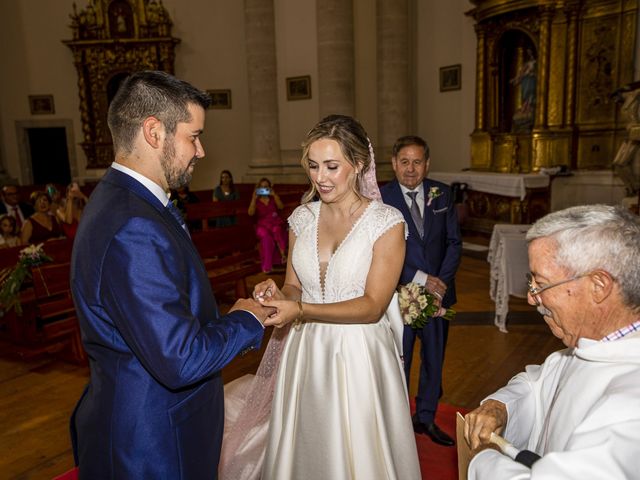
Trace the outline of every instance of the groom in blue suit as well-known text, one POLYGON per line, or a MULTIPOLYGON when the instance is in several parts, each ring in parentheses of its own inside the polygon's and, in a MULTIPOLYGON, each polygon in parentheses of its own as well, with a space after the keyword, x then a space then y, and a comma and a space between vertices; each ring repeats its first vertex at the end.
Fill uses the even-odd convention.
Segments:
POLYGON ((239 299, 225 316, 220 316, 205 268, 167 192, 190 181, 195 163, 205 155, 200 141, 209 95, 164 72, 143 71, 131 75, 123 83, 109 107, 108 121, 114 142, 115 160, 93 193, 84 212, 74 244, 71 271, 71 285, 85 348, 90 360, 90 382, 81 397, 71 418, 72 441, 81 479, 215 479, 223 430, 223 391, 220 370, 240 351, 259 347, 263 334, 263 322, 271 311, 252 299, 239 299))
MULTIPOLYGON (((457 216, 449 187, 441 182, 426 179, 430 161, 428 144, 418 136, 405 136, 397 140, 392 150, 392 165, 397 178, 381 188, 381 194, 384 202, 397 208, 402 212, 409 227, 404 265, 400 280, 401 285, 413 282, 425 285, 428 291, 441 299, 441 306, 448 308, 456 302, 455 276, 460 260, 462 244, 457 216)), ((414 431, 428 435, 435 443, 447 446, 454 446, 454 441, 435 424, 435 416, 439 399, 442 393, 442 369, 448 330, 448 321, 440 317, 432 318, 423 328, 417 329, 405 326, 403 342, 404 365, 407 384, 409 389, 414 344, 416 337, 420 338, 422 346, 418 391, 416 399, 416 413, 413 419, 414 431)))

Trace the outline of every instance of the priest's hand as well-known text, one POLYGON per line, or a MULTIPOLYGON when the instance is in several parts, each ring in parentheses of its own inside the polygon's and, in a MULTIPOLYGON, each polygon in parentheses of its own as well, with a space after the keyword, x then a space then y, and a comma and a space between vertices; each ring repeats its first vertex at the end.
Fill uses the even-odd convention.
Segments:
POLYGON ((491 433, 501 434, 507 422, 508 418, 507 410, 505 404, 496 400, 489 399, 480 406, 465 416, 465 422, 464 435, 467 442, 470 446, 472 450, 477 450, 480 445, 489 444, 490 442, 491 433))

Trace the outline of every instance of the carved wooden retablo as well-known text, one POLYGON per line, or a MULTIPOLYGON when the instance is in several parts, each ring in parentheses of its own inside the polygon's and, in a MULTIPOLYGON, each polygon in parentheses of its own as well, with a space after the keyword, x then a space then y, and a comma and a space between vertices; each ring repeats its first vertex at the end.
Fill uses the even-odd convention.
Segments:
POLYGON ((170 73, 174 72, 175 47, 180 40, 171 36, 172 23, 161 0, 90 0, 84 8, 79 9, 73 3, 73 12, 70 16, 73 39, 62 41, 71 49, 78 74, 78 84, 83 135, 82 146, 87 158, 87 168, 105 168, 114 160, 111 137, 107 123, 107 113, 110 102, 123 79, 133 72, 146 69, 166 71, 170 73))

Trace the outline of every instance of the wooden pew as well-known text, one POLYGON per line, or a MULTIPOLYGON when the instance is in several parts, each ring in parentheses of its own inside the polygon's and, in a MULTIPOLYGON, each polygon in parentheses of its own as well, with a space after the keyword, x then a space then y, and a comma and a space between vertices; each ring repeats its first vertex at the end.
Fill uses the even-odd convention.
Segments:
POLYGON ((21 292, 22 315, 16 315, 14 310, 7 312, 4 318, 7 327, 3 336, 15 346, 14 351, 23 358, 30 358, 46 354, 56 354, 67 360, 80 364, 86 364, 87 358, 82 345, 80 331, 69 285, 70 266, 69 262, 45 264, 31 268, 31 281, 28 288, 21 292))
MULTIPOLYGON (((61 238, 44 242, 43 247, 44 252, 57 262, 69 262, 71 258, 73 240, 65 238, 61 238)), ((5 248, 0 248, 0 270, 9 267, 14 267, 18 261, 20 251, 27 247, 27 245, 18 245, 20 246, 5 248)))
POLYGON ((246 277, 262 272, 255 233, 252 226, 246 225, 237 225, 224 228, 215 229, 192 233, 192 240, 202 258, 213 289, 218 295, 226 292, 225 285, 234 284, 236 298, 247 297, 246 277))
POLYGON ((62 262, 43 265, 32 268, 32 278, 35 297, 36 319, 40 340, 43 344, 60 343, 64 346, 60 353, 73 363, 83 364, 87 363, 87 357, 82 345, 80 331, 70 288, 70 263, 62 262))
MULTIPOLYGON (((194 230, 200 230, 205 231, 215 228, 215 218, 232 216, 236 218, 236 225, 253 225, 254 221, 247 213, 253 189, 251 192, 248 197, 232 201, 216 202, 210 201, 191 204, 186 204, 186 220, 188 225, 195 227, 194 230)), ((293 211, 300 203, 302 197, 308 188, 308 185, 298 184, 294 185, 279 185, 277 191, 280 198, 284 205, 284 207, 281 213, 282 218, 286 220, 293 211)))
POLYGON ((241 200, 236 201, 214 202, 203 202, 186 205, 186 220, 188 225, 192 226, 197 225, 197 230, 206 231, 215 228, 215 220, 220 217, 227 217, 232 216, 236 217, 236 223, 242 225, 250 225, 252 221, 247 213, 248 205, 245 201, 241 200))
POLYGON ((0 250, 0 270, 7 268, 11 268, 15 266, 18 261, 19 256, 19 252, 26 247, 23 245, 19 245, 21 246, 2 248, 0 250))

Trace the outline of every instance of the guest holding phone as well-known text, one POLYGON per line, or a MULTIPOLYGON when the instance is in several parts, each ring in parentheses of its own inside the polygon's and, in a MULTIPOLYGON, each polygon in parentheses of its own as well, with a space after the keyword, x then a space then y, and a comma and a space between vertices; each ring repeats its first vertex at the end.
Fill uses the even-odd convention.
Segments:
POLYGON ((284 206, 281 200, 272 187, 270 180, 266 178, 262 178, 257 184, 252 196, 251 202, 248 209, 248 214, 256 217, 256 233, 260 243, 260 253, 263 272, 267 273, 271 271, 274 263, 274 256, 280 255, 280 263, 286 264, 286 248, 287 242, 286 225, 279 212, 284 206))
POLYGON ((81 216, 88 201, 87 197, 81 190, 77 182, 72 182, 67 188, 65 196, 56 212, 58 220, 60 221, 66 236, 71 239, 75 238, 81 216))

